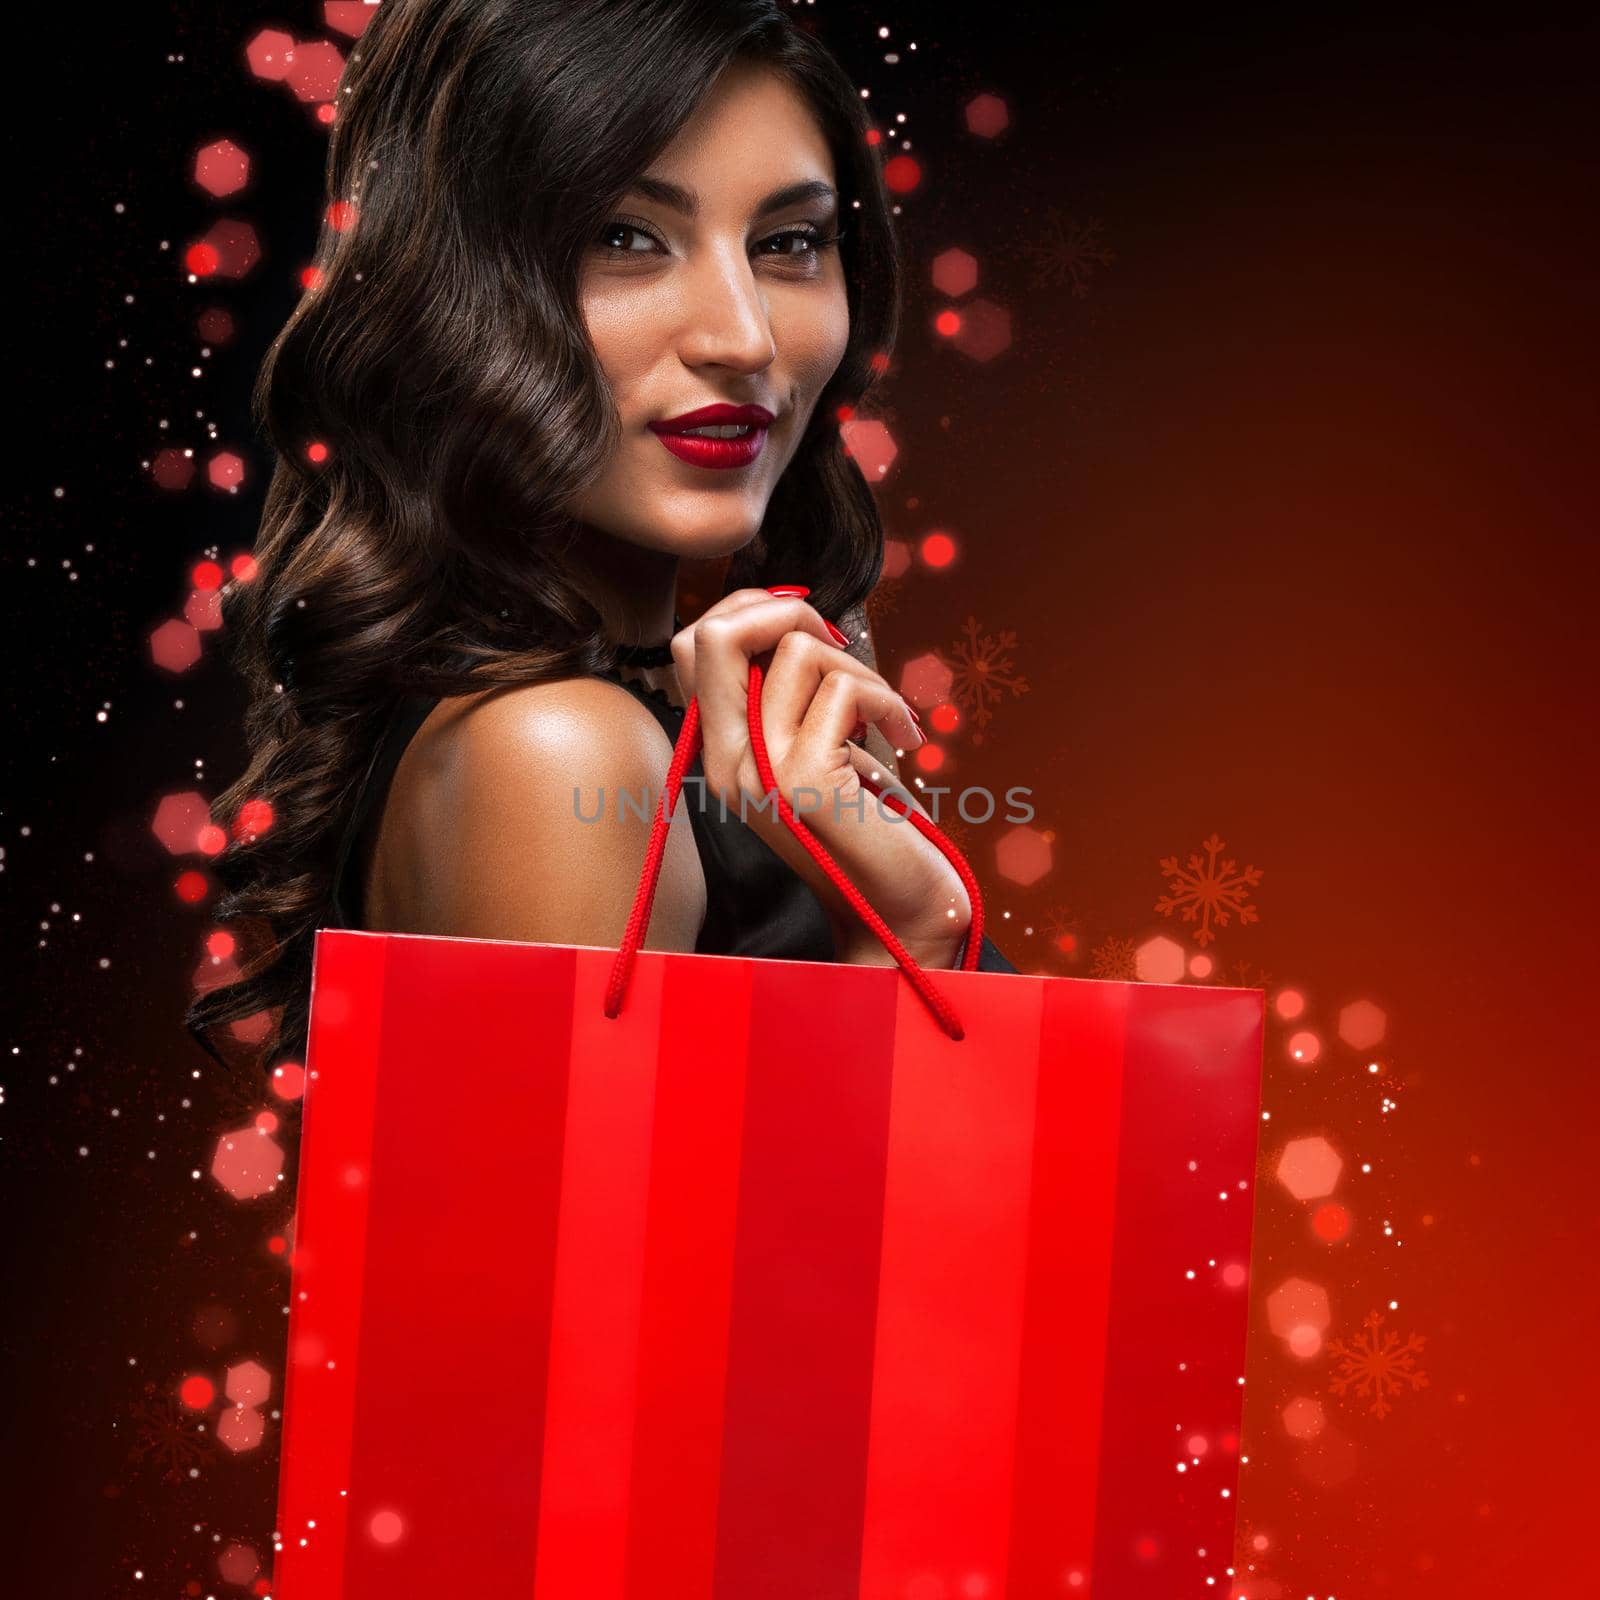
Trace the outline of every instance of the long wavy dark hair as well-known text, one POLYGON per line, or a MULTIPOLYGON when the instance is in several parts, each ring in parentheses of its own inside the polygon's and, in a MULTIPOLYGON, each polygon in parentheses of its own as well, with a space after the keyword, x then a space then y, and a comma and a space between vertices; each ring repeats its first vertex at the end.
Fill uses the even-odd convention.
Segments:
POLYGON ((578 268, 628 186, 673 139, 721 72, 735 62, 759 62, 785 75, 814 110, 836 163, 850 321, 849 345, 770 501, 759 535, 730 561, 724 589, 802 581, 822 614, 841 617, 862 603, 881 573, 883 539, 876 503, 838 437, 838 408, 857 404, 893 347, 900 309, 901 260, 869 116, 840 63, 775 0, 385 0, 351 56, 340 87, 327 164, 327 211, 314 262, 320 275, 268 350, 252 400, 276 459, 256 543, 256 575, 225 590, 223 616, 247 690, 248 768, 212 808, 230 841, 213 865, 223 888, 215 917, 238 926, 237 979, 199 995, 184 1020, 210 1053, 210 1029, 264 1012, 272 1025, 253 1060, 305 1051, 314 931, 328 920, 337 850, 388 710, 399 694, 463 695, 496 686, 590 675, 613 659, 600 616, 562 557, 581 529, 570 510, 619 445, 622 427, 579 311, 578 268))

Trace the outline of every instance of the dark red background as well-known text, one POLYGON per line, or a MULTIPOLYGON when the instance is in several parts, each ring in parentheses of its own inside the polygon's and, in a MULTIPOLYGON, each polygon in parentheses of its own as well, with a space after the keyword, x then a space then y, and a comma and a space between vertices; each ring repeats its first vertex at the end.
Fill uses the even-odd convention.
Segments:
MULTIPOLYGON (((1596 1573, 1584 1483, 1598 1387, 1587 1341, 1594 1319, 1593 798, 1593 178, 1588 122, 1595 33, 1525 8, 1484 24, 1266 12, 1157 21, 1016 5, 962 31, 832 3, 819 22, 884 113, 905 110, 924 181, 903 203, 913 275, 905 337, 878 405, 901 452, 879 492, 891 538, 956 537, 956 567, 913 570, 879 598, 875 633, 887 675, 931 649, 953 658, 969 615, 1008 648, 1028 692, 1002 698, 979 746, 971 723, 946 740, 954 783, 1030 784, 1055 865, 1026 890, 997 870, 993 827, 968 832, 1001 944, 1022 966, 1087 975, 1114 940, 1190 934, 1158 913, 1163 857, 1194 852, 1213 830, 1261 873, 1254 925, 1229 925, 1211 948, 1224 979, 1302 991, 1325 1052, 1311 1068, 1288 1060, 1284 1023, 1269 1032, 1241 1541, 1249 1597, 1574 1594, 1596 1573), (1424 1338, 1427 1384, 1380 1417, 1331 1391, 1328 1353, 1300 1361, 1266 1325, 1264 1296, 1291 1275, 1328 1288, 1334 1338, 1352 1339, 1369 1310, 1424 1338), (935 332, 931 259, 958 244, 980 261, 980 293, 1011 311, 1011 347, 975 364, 935 332), (1339 1150, 1350 1235, 1328 1245, 1270 1172, 1285 1139, 1316 1135, 1339 1150), (1051 211, 1100 221, 1108 250, 1079 297, 1049 283, 1036 255, 1051 211), (1359 1055, 1336 1038, 1338 1009, 1363 998, 1387 1013, 1383 1043, 1359 1055), (965 132, 960 107, 984 90, 1008 101, 1012 125, 992 142, 965 132), (1291 1441, 1279 1412, 1297 1394, 1320 1398, 1329 1424, 1318 1442, 1291 1441), (878 22, 920 48, 894 71, 876 63, 878 22)), ((0 1145, 10 1183, 5 1452, 19 1467, 4 1558, 29 1594, 218 1593, 217 1539, 267 1546, 277 1441, 170 1482, 140 1436, 174 1381, 252 1356, 281 1373, 282 1279, 263 1242, 284 1220, 188 1177, 241 1119, 176 1021, 209 923, 171 893, 176 867, 147 832, 159 796, 196 785, 213 795, 238 767, 237 699, 216 640, 180 685, 150 665, 145 636, 182 606, 193 560, 248 547, 266 463, 243 418, 248 375, 292 301, 314 222, 322 137, 301 106, 244 72, 242 44, 266 20, 309 35, 317 13, 175 7, 105 18, 12 49, 47 100, 21 120, 12 217, 28 259, 12 320, 40 340, 12 395, 26 407, 2 561, 13 648, 0 884, 14 941, 0 1145), (165 441, 202 444, 197 407, 252 464, 245 494, 162 496, 139 467, 165 441), (215 298, 184 283, 175 258, 219 210, 252 218, 269 247, 255 277, 215 298), (186 180, 196 147, 231 136, 257 157, 253 187, 221 209, 186 180), (217 297, 236 310, 241 334, 195 381, 194 312, 217 297), (209 1349, 191 1331, 201 1305, 234 1312, 232 1338, 209 1349)))

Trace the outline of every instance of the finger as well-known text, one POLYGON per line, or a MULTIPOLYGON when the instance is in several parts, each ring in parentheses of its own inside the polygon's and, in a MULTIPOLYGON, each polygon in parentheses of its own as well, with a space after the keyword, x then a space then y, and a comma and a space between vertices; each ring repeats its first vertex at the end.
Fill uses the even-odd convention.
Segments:
POLYGON ((854 670, 860 663, 828 671, 818 686, 788 748, 784 759, 785 773, 828 775, 854 766, 853 754, 845 740, 858 720, 887 729, 893 727, 903 730, 903 738, 912 748, 921 741, 904 700, 877 675, 854 670))
MULTIPOLYGON (((924 741, 916 722, 914 709, 871 667, 842 650, 822 645, 809 634, 794 632, 780 641, 763 682, 761 707, 764 726, 770 724, 775 732, 766 738, 774 761, 783 760, 791 741, 786 730, 799 730, 822 683, 831 671, 849 672, 865 683, 886 692, 890 713, 876 717, 858 717, 855 721, 878 724, 892 745, 916 748, 924 741)), ((856 725, 851 721, 839 731, 834 756, 840 755, 844 741, 852 736, 856 725)))
POLYGON ((754 604, 777 597, 802 599, 810 591, 802 586, 777 586, 776 589, 741 588, 721 597, 692 623, 672 637, 670 644, 679 680, 686 698, 693 698, 696 692, 695 631, 698 624, 712 618, 733 614, 754 604))
MULTIPOLYGON (((695 629, 693 666, 694 692, 700 707, 705 772, 729 773, 738 768, 749 753, 747 706, 750 660, 776 648, 788 633, 805 633, 842 660, 845 653, 831 641, 825 621, 801 599, 766 596, 763 600, 701 621, 695 629)), ((763 719, 768 715, 763 698, 763 719)))
POLYGON ((732 614, 750 605, 772 597, 765 589, 743 588, 722 596, 693 621, 673 635, 669 643, 677 673, 686 701, 695 695, 695 632, 698 626, 709 619, 732 614))

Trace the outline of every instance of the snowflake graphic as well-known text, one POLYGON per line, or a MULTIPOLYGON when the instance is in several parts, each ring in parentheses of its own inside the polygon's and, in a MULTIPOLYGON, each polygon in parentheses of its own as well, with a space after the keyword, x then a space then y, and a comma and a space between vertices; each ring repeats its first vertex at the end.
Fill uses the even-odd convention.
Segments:
POLYGON ((1133 940, 1111 937, 1096 947, 1091 958, 1091 975, 1099 979, 1126 982, 1136 981, 1136 947, 1133 940))
POLYGON ((1097 219, 1075 220, 1054 207, 1046 209, 1043 237, 1039 242, 1022 244, 1022 253, 1034 263, 1033 286, 1070 287, 1074 298, 1086 298, 1096 268, 1114 263, 1116 256, 1102 240, 1103 223, 1097 219))
POLYGON ((1231 987, 1258 988, 1265 989, 1270 986, 1271 980, 1270 974, 1258 964, 1242 959, 1234 959, 1230 968, 1231 980, 1224 986, 1231 987))
POLYGON ((1428 1386, 1427 1374, 1416 1364, 1425 1342, 1425 1336, 1411 1334, 1402 1345, 1397 1332, 1380 1332, 1385 1317, 1375 1310, 1364 1319, 1364 1331, 1348 1343, 1342 1340, 1330 1341, 1327 1351, 1338 1363, 1329 1390, 1341 1397, 1352 1391, 1362 1399, 1371 1399, 1370 1412, 1381 1419, 1391 1410, 1390 1397, 1404 1393, 1408 1384, 1412 1393, 1428 1386))
POLYGON ((146 1383, 143 1396, 129 1409, 134 1428, 134 1441, 128 1452, 128 1459, 136 1465, 148 1460, 160 1468, 163 1480, 173 1483, 186 1482, 190 1468, 202 1468, 216 1458, 218 1449, 214 1435, 204 1427, 195 1413, 182 1406, 173 1394, 157 1394, 155 1383, 146 1383))
POLYGON ((952 692, 957 702, 969 715, 974 728, 973 744, 983 744, 983 730, 993 717, 993 707, 1008 695, 1019 697, 1029 692, 1026 678, 1016 672, 1012 652, 1018 643, 1015 630, 1005 629, 996 634, 984 633, 976 616, 969 616, 963 627, 965 638, 954 643, 949 658, 937 651, 938 658, 953 672, 952 692))
POLYGON ((1160 859, 1160 870, 1169 876, 1170 895, 1164 895, 1155 902, 1155 909, 1170 917, 1173 910, 1180 910, 1183 921, 1200 923, 1194 934, 1195 941, 1204 948, 1215 936, 1211 922, 1222 928, 1228 926, 1231 912, 1236 910, 1241 926, 1260 920, 1254 907, 1245 903, 1245 890, 1260 883, 1262 871, 1247 865, 1241 874, 1234 859, 1216 860, 1225 844, 1215 832, 1202 844, 1209 857, 1205 860, 1191 852, 1186 866, 1180 867, 1176 855, 1160 859))
POLYGON ((883 578, 869 593, 864 603, 865 612, 869 623, 876 627, 884 618, 898 611, 903 580, 898 578, 883 578))
POLYGON ((1081 953, 1080 920, 1070 908, 1062 903, 1048 908, 1039 919, 1047 941, 1053 950, 1063 957, 1074 959, 1081 953))

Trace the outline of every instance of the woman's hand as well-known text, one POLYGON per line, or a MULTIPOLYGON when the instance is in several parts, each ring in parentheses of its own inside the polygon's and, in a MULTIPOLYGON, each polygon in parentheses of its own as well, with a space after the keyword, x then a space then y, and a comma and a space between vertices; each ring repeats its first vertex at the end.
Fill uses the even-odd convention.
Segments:
POLYGON ((914 749, 924 741, 911 707, 879 674, 847 653, 818 612, 799 597, 743 588, 724 597, 670 642, 683 695, 699 699, 708 805, 717 796, 810 884, 830 915, 842 959, 880 965, 894 960, 778 815, 775 801, 765 796, 746 724, 750 660, 764 668, 760 703, 765 741, 777 789, 914 958, 932 969, 951 967, 971 920, 971 902, 956 871, 936 846, 862 785, 861 774, 872 776, 925 816, 927 811, 872 756, 849 741, 865 725, 876 725, 896 748, 914 749))

